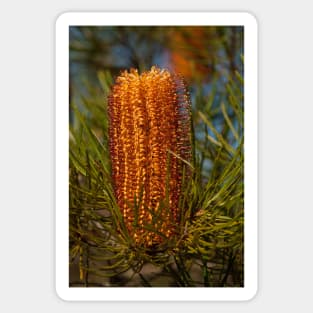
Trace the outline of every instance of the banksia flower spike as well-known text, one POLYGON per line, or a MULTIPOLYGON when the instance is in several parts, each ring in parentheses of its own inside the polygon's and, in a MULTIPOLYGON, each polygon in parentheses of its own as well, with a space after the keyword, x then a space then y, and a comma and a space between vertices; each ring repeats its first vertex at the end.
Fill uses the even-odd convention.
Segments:
POLYGON ((115 195, 129 233, 137 244, 148 246, 160 243, 174 234, 177 230, 181 214, 179 210, 179 200, 182 190, 183 177, 188 178, 188 168, 184 172, 185 161, 189 162, 191 158, 190 101, 183 79, 167 71, 153 66, 150 71, 139 74, 137 70, 125 71, 117 78, 110 95, 108 108, 109 120, 109 143, 112 168, 112 177, 115 195))

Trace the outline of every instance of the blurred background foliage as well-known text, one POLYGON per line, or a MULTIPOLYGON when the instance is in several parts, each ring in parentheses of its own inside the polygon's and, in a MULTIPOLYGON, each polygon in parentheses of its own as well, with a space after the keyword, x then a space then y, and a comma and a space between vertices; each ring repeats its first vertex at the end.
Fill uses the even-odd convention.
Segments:
POLYGON ((70 193, 70 286, 144 286, 148 287, 173 286, 241 287, 244 283, 244 259, 243 230, 244 226, 243 175, 243 84, 243 27, 237 27, 87 27, 72 26, 69 30, 70 44, 69 49, 70 71, 70 169, 69 173, 70 193), (182 74, 187 82, 191 98, 194 141, 193 150, 192 178, 181 197, 181 201, 187 209, 182 219, 178 236, 153 250, 136 247, 127 233, 114 198, 111 181, 108 148, 107 98, 116 77, 124 69, 137 68, 141 72, 149 69, 154 65, 182 74))

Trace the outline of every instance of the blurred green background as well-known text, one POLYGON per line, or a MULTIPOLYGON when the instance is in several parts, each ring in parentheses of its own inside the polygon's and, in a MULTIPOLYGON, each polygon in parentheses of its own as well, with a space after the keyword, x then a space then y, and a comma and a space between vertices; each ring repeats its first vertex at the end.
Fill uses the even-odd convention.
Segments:
POLYGON ((95 86, 100 87, 96 72, 103 71, 109 71, 114 79, 122 70, 136 68, 140 71, 148 70, 154 65, 174 71, 183 75, 187 82, 193 97, 197 94, 196 87, 202 84, 204 96, 208 96, 212 87, 212 82, 217 83, 219 96, 223 96, 226 81, 230 73, 237 71, 242 75, 243 69, 241 58, 243 54, 243 27, 202 27, 194 26, 172 27, 80 27, 71 26, 69 30, 70 46, 69 54, 70 64, 70 96, 80 102, 80 95, 88 93, 82 80, 86 79, 95 86))

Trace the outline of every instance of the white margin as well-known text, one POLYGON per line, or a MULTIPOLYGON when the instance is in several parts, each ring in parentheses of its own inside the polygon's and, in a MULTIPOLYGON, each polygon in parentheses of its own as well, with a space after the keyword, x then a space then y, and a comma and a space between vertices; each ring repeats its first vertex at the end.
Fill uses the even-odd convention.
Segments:
POLYGON ((56 138, 56 179, 55 183, 56 197, 56 223, 55 227, 56 245, 56 292, 61 299, 71 301, 153 301, 157 300, 168 301, 219 301, 250 300, 257 294, 258 262, 258 226, 257 211, 258 201, 257 197, 258 183, 257 157, 258 151, 257 82, 258 59, 257 54, 257 21, 253 15, 243 12, 142 12, 114 12, 109 13, 93 12, 86 13, 78 12, 68 12, 58 16, 56 23, 56 122, 55 126, 56 138), (244 189, 245 217, 244 237, 245 242, 244 269, 244 287, 240 288, 227 287, 219 288, 172 288, 168 287, 160 288, 143 288, 137 287, 69 288, 68 250, 68 227, 69 221, 68 206, 69 200, 68 177, 69 153, 69 112, 68 108, 69 90, 69 25, 92 25, 96 26, 117 25, 197 25, 244 26, 244 48, 245 70, 244 74, 245 112, 244 128, 245 144, 245 160, 244 169, 245 185, 244 189))

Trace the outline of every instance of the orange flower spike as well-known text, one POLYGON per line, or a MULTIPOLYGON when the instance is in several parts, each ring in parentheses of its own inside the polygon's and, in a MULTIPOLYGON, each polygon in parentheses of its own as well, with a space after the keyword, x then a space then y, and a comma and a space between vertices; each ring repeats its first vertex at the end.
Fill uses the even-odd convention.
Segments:
POLYGON ((162 242, 164 238, 173 235, 179 222, 180 213, 178 207, 182 184, 182 172, 184 164, 181 159, 191 161, 190 116, 190 103, 189 96, 182 78, 153 66, 150 71, 139 75, 137 70, 125 71, 117 78, 109 99, 109 142, 112 167, 112 177, 115 195, 129 233, 134 239, 136 243, 148 246, 162 242), (145 230, 146 225, 154 228, 157 232, 145 230))

